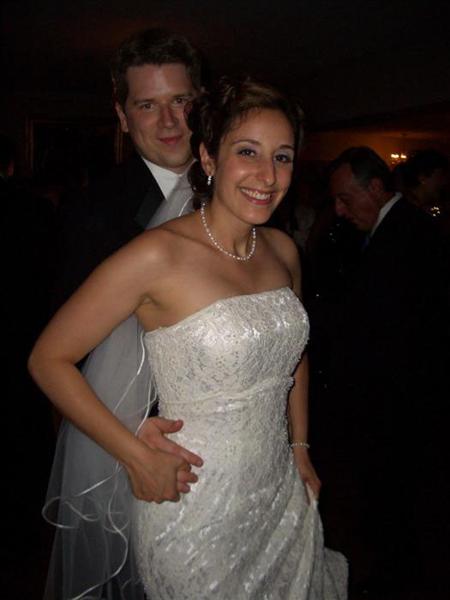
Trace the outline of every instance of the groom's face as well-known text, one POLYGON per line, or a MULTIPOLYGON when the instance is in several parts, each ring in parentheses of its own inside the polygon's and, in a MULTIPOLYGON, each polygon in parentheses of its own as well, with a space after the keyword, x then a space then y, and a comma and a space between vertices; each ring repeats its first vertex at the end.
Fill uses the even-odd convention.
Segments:
POLYGON ((129 67, 126 73, 128 88, 128 95, 123 107, 118 102, 115 106, 123 132, 129 133, 139 154, 148 160, 162 167, 177 173, 182 173, 188 166, 192 159, 190 147, 190 132, 186 123, 186 108, 196 94, 194 87, 185 66, 179 62, 160 65, 149 64, 129 67))

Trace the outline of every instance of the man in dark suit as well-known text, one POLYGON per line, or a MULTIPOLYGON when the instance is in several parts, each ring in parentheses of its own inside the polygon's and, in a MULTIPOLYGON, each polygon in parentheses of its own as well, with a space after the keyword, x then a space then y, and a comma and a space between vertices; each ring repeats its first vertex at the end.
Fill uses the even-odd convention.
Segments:
POLYGON ((436 439, 443 400, 439 385, 443 377, 448 335, 447 296, 448 286, 444 247, 430 217, 394 193, 389 168, 375 152, 365 147, 346 150, 330 165, 330 187, 337 215, 344 218, 365 234, 359 258, 353 261, 335 302, 312 314, 313 326, 322 319, 328 324, 327 359, 324 393, 319 394, 315 426, 325 491, 328 479, 330 485, 324 499, 324 515, 327 522, 327 511, 335 512, 331 520, 340 521, 341 538, 335 541, 349 556, 356 580, 370 578, 384 598, 417 575, 421 584, 430 576, 419 571, 428 568, 430 547, 427 530, 438 525, 432 519, 427 523, 426 511, 431 511, 431 496, 440 492, 437 482, 441 476, 436 466, 440 460, 436 439), (344 509, 333 507, 334 495, 341 498, 344 509))
MULTIPOLYGON (((147 30, 126 41, 116 53, 112 65, 116 112, 123 132, 130 134, 136 154, 101 181, 90 186, 84 199, 67 212, 62 228, 63 260, 61 275, 57 284, 58 303, 64 301, 101 261, 146 229, 171 216, 176 216, 188 207, 192 193, 186 176, 191 163, 190 134, 185 117, 185 108, 200 90, 201 65, 198 54, 184 37, 157 30, 147 30)), ((141 329, 135 317, 131 316, 120 324, 91 353, 82 368, 85 378, 107 407, 134 432, 148 411, 146 403, 150 399, 148 361, 142 360, 141 329)), ((198 457, 166 438, 164 434, 180 430, 183 423, 155 417, 145 420, 138 434, 151 448, 178 456, 162 462, 171 482, 176 467, 176 496, 171 492, 172 500, 189 491, 189 483, 194 483, 197 477, 190 472, 191 465, 202 466, 198 457)), ((55 550, 49 573, 47 592, 51 597, 61 597, 60 583, 67 576, 76 581, 74 574, 78 566, 71 552, 76 545, 73 539, 85 539, 89 535, 92 546, 104 547, 106 537, 110 545, 105 555, 114 554, 117 543, 113 529, 105 528, 97 540, 94 534, 86 533, 84 520, 80 520, 76 532, 57 529, 55 548, 62 548, 62 556, 55 550)), ((56 490, 63 496, 73 493, 67 475, 61 478, 58 465, 61 459, 69 466, 83 461, 85 443, 83 434, 70 427, 62 427, 49 489, 56 490)), ((105 469, 115 469, 113 460, 94 444, 90 448, 90 459, 79 474, 83 481, 77 484, 81 490, 90 487, 93 481, 103 481, 105 469)), ((118 597, 133 579, 134 563, 130 555, 119 573, 109 581, 103 592, 108 597, 118 597)), ((100 571, 91 578, 96 583, 104 578, 104 564, 98 563, 100 571)))
POLYGON ((185 119, 185 107, 201 89, 201 63, 199 55, 184 37, 159 30, 153 29, 138 34, 123 43, 116 53, 111 66, 116 111, 123 132, 129 134, 136 154, 102 179, 90 185, 85 196, 76 202, 71 202, 62 214, 60 275, 56 285, 57 305, 61 304, 82 282, 93 269, 104 259, 147 228, 151 218, 160 204, 166 199, 170 202, 170 196, 191 164, 190 135, 185 119))
MULTIPOLYGON (((122 131, 129 134, 135 149, 135 155, 117 167, 107 176, 88 187, 86 195, 77 203, 71 203, 63 216, 61 231, 62 244, 60 273, 56 285, 57 306, 66 300, 98 264, 146 229, 155 224, 163 206, 165 216, 176 216, 188 208, 192 192, 187 179, 187 172, 192 162, 190 134, 185 117, 186 106, 200 92, 202 67, 199 54, 184 37, 156 29, 150 29, 133 36, 121 45, 114 56, 111 67, 116 111, 122 131)), ((84 375, 94 389, 111 409, 116 403, 115 395, 120 393, 120 384, 116 383, 114 389, 110 389, 111 372, 125 386, 134 376, 133 367, 138 364, 137 321, 133 316, 112 332, 90 355, 83 367, 84 375), (104 368, 105 361, 109 364, 109 369, 104 368)), ((180 429, 180 423, 152 419, 140 431, 154 436, 148 440, 159 448, 179 455, 188 462, 200 466, 197 458, 186 450, 168 446, 152 426, 155 422, 164 434, 180 429)), ((182 472, 178 490, 186 493, 185 477, 182 472)))

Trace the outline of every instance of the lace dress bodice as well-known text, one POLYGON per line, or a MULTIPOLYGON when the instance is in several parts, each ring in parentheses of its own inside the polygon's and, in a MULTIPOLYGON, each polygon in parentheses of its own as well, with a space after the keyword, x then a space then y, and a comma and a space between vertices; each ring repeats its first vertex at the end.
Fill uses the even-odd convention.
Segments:
POLYGON ((147 593, 153 599, 194 600, 214 598, 236 600, 344 598, 345 566, 342 557, 333 553, 325 560, 320 521, 315 501, 309 503, 305 489, 296 469, 288 442, 286 408, 287 394, 293 383, 292 375, 306 345, 309 330, 307 315, 294 293, 288 287, 256 294, 230 297, 217 301, 174 325, 147 333, 145 340, 158 393, 160 414, 166 418, 183 419, 184 427, 172 439, 203 457, 204 465, 198 472, 199 480, 179 503, 150 504, 136 500, 135 537, 140 571, 147 593), (328 561, 338 575, 329 576, 328 561))

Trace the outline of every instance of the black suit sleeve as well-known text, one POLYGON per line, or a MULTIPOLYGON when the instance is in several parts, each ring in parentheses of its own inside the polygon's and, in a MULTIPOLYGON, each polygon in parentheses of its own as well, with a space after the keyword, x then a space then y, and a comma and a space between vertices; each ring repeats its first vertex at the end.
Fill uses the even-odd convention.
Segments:
POLYGON ((118 167, 104 179, 91 185, 87 190, 82 191, 70 198, 60 210, 59 217, 59 242, 58 267, 54 290, 54 309, 58 308, 77 288, 92 271, 105 259, 143 231, 142 225, 137 222, 136 217, 144 200, 150 198, 155 210, 163 198, 161 191, 149 170, 138 156, 118 167))

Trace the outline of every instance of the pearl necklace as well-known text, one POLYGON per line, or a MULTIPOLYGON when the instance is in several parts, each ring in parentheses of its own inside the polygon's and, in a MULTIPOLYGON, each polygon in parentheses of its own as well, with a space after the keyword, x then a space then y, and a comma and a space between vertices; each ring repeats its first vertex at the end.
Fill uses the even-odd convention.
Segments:
POLYGON ((201 205, 200 210, 201 220, 204 228, 212 244, 221 252, 231 258, 238 261, 248 261, 254 254, 256 247, 256 229, 254 226, 251 231, 251 246, 249 252, 244 256, 237 255, 227 251, 221 245, 214 237, 208 226, 206 219, 205 210, 205 205, 204 201, 201 205))

